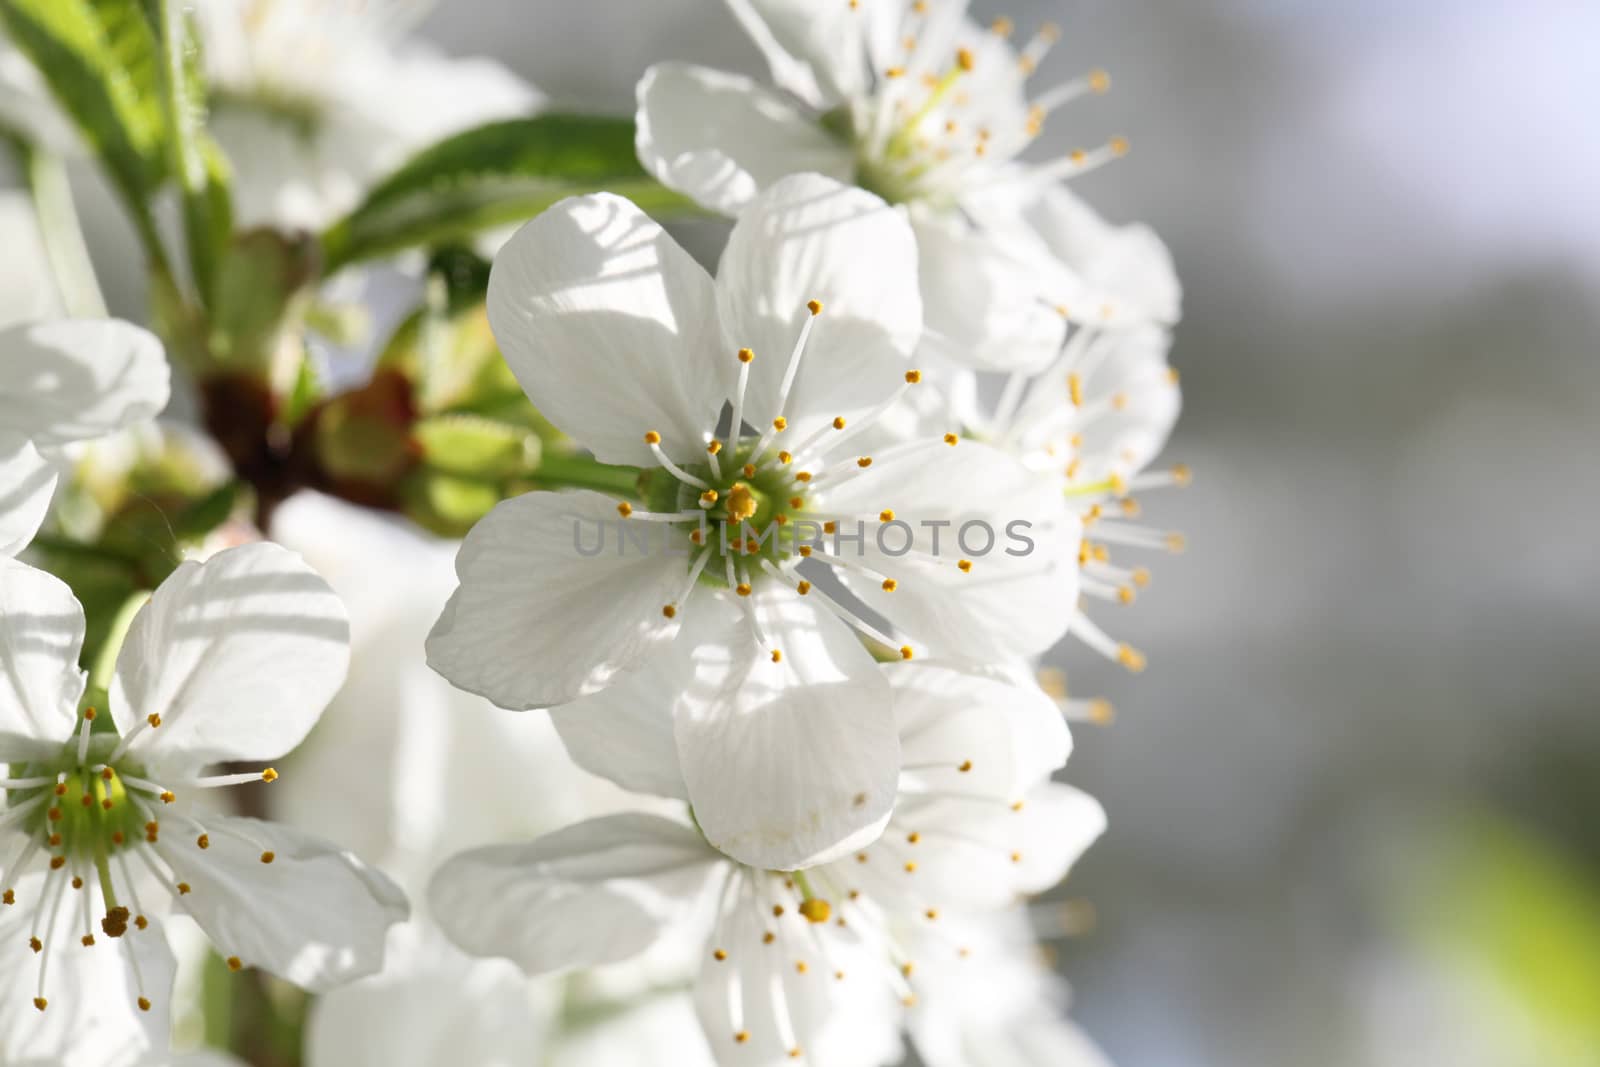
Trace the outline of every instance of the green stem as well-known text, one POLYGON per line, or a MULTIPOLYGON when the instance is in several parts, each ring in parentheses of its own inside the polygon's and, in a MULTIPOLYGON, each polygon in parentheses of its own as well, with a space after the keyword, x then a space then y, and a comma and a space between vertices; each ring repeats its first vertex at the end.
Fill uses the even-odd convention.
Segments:
POLYGON ((617 495, 638 499, 640 472, 638 468, 605 464, 582 456, 545 455, 533 476, 542 488, 586 488, 617 495))
MULTIPOLYGON (((97 698, 103 707, 118 656, 134 618, 151 596, 147 591, 139 591, 128 597, 119 608, 103 643, 97 653, 90 671, 85 697, 93 704, 97 698)), ((103 716, 104 722, 111 723, 111 715, 103 716)))
POLYGON ((34 147, 26 147, 21 152, 40 230, 58 289, 68 315, 89 318, 105 318, 107 310, 84 239, 65 167, 58 157, 34 147))

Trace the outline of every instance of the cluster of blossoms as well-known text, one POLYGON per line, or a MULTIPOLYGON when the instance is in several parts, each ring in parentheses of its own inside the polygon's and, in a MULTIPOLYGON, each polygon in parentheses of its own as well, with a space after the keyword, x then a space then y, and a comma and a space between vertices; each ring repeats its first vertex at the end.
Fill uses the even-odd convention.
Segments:
MULTIPOLYGON (((435 247, 424 304, 379 354, 367 385, 337 394, 311 336, 330 281, 291 253, 310 229, 346 257, 362 222, 422 213, 391 169, 422 147, 480 125, 505 145, 539 94, 494 65, 438 58, 403 38, 424 5, 399 1, 203 0, 190 13, 210 98, 206 145, 230 159, 238 223, 221 284, 162 277, 156 326, 197 384, 206 432, 154 421, 172 392, 162 339, 117 319, 54 317, 67 292, 21 300, 0 350, 0 1060, 166 1064, 191 918, 227 971, 258 968, 320 997, 302 1025, 311 1065, 525 1061, 536 1043, 549 1063, 880 1066, 914 1052, 932 1067, 1096 1067, 1100 1054, 1061 1017, 1061 989, 1042 963, 1030 899, 1055 888, 1107 825, 1097 801, 1056 779, 1073 748, 1070 723, 1106 719, 1106 702, 1071 695, 1041 660, 1067 636, 1136 672, 1145 658, 1094 621, 1092 602, 1130 603, 1150 574, 1122 549, 1178 550, 1181 538, 1140 524, 1136 492, 1188 482, 1186 469, 1151 470, 1180 409, 1167 355, 1181 300, 1169 255, 1153 232, 1105 222, 1062 184, 1127 152, 1122 140, 1041 163, 1030 149, 1058 107, 1109 87, 1102 71, 1046 87, 1034 81, 1058 30, 975 24, 960 0, 726 0, 769 63, 774 85, 682 63, 651 67, 638 84, 633 148, 653 200, 592 191, 547 204, 484 264, 464 246, 435 247), (720 261, 708 272, 645 207, 679 199, 732 220, 720 261), (229 304, 256 285, 271 313, 229 304), (462 540, 435 541, 389 511, 462 540)), ((54 152, 83 148, 23 54, 0 46, 0 83, 17 90, 0 115, 54 152)), ((1 23, 38 33, 29 0, 0 0, 1 23)), ((504 220, 458 191, 481 232, 504 220)), ((422 167, 444 167, 468 142, 448 140, 422 167)), ((428 223, 414 247, 471 229, 428 223)), ((38 259, 71 260, 57 240, 38 259)))

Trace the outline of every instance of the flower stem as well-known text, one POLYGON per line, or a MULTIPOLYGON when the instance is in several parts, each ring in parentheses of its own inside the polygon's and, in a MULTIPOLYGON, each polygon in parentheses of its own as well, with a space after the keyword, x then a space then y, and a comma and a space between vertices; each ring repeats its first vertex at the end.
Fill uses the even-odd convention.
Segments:
MULTIPOLYGON (((136 614, 150 598, 150 593, 141 590, 128 597, 119 608, 103 643, 96 653, 90 671, 84 699, 86 704, 103 708, 108 698, 110 682, 118 656, 136 614)), ((112 728, 112 716, 106 715, 96 719, 96 726, 103 721, 108 729, 112 728)))
POLYGON ((541 488, 587 488, 610 494, 638 498, 640 494, 640 470, 634 467, 606 464, 581 456, 545 455, 533 476, 541 488))

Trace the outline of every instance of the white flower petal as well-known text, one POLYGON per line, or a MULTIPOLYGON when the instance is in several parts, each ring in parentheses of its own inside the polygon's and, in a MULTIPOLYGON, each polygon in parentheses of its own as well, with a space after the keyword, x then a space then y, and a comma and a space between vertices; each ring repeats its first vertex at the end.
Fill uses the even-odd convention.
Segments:
POLYGON ((976 226, 958 216, 919 209, 912 214, 918 243, 921 292, 927 316, 927 345, 940 356, 973 369, 1010 372, 1040 368, 1058 353, 1066 331, 1065 318, 1042 297, 1037 240, 1012 228, 1001 231, 976 226))
POLYGON ((869 193, 816 174, 789 176, 769 188, 740 216, 724 251, 715 285, 726 347, 753 349, 745 412, 747 420, 761 429, 780 413, 788 419, 794 441, 836 416, 853 417, 879 406, 901 382, 922 329, 922 303, 917 289, 916 240, 903 214, 869 193), (778 411, 779 394, 788 363, 813 299, 822 302, 785 410, 778 411))
POLYGON ((817 110, 827 110, 841 103, 845 98, 863 93, 868 86, 865 45, 868 29, 862 19, 891 4, 867 4, 868 12, 858 13, 853 4, 817 4, 814 0, 728 0, 729 8, 767 59, 774 81, 817 110))
POLYGON ((153 417, 166 405, 169 394, 169 371, 161 342, 146 330, 118 320, 64 320, 17 325, 0 330, 0 433, 27 438, 42 447, 102 436, 136 421, 153 417))
POLYGON ((22 763, 31 758, 55 755, 73 731, 86 679, 78 664, 85 628, 84 612, 68 587, 56 577, 15 560, 0 558, 0 762, 22 763))
POLYGON ((280 824, 239 817, 211 816, 205 820, 210 846, 202 851, 189 836, 165 833, 155 850, 191 891, 173 899, 197 921, 220 954, 263 969, 315 993, 375 972, 381 967, 388 928, 406 918, 409 909, 402 893, 387 877, 334 846, 280 824))
POLYGON ((878 835, 892 807, 900 757, 887 682, 854 634, 813 597, 803 597, 786 587, 763 582, 738 608, 729 594, 719 598, 722 611, 751 610, 771 646, 759 643, 746 627, 734 643, 702 644, 693 650, 695 676, 678 704, 675 729, 679 756, 696 818, 708 841, 730 856, 753 867, 784 871, 823 862, 878 835))
POLYGON ((681 769, 674 729, 674 707, 680 695, 691 689, 695 676, 696 650, 704 646, 724 646, 746 634, 739 616, 709 594, 684 606, 682 627, 674 641, 657 649, 636 667, 621 674, 604 690, 551 710, 551 718, 569 754, 578 765, 629 790, 688 801, 689 795, 681 769))
POLYGON ((13 439, 7 444, 0 444, 0 557, 13 557, 31 542, 48 513, 57 481, 57 471, 25 440, 13 439))
MULTIPOLYGON (((0 247, 6 248, 6 255, 0 261, 0 328, 20 322, 59 315, 61 303, 31 196, 21 189, 0 189, 0 247)), ((5 44, 0 44, 0 85, 7 81, 6 68, 14 62, 27 63, 5 44)), ((7 110, 5 104, 0 104, 0 115, 7 110)))
MULTIPOLYGON (((842 582, 865 603, 934 654, 983 663, 1042 653, 1063 636, 1076 608, 1078 571, 1076 556, 1081 536, 1078 519, 1068 514, 1054 482, 1034 476, 1011 457, 987 445, 966 441, 953 448, 939 441, 906 444, 876 457, 873 465, 822 491, 817 506, 825 513, 862 516, 867 524, 859 562, 896 580, 896 589, 886 592, 877 579, 847 570, 837 571, 842 582), (886 529, 880 546, 876 518, 887 509, 908 526, 914 539, 912 553, 897 556, 908 535, 897 528, 886 529), (958 568, 963 557, 973 564, 967 572, 958 568), (936 554, 937 563, 918 553, 936 554)), ((841 542, 847 556, 857 549, 841 542)))
POLYGON ((563 200, 521 228, 497 255, 488 290, 488 314, 505 358, 532 402, 563 430, 606 462, 653 465, 655 460, 642 439, 647 431, 659 432, 666 453, 688 463, 703 454, 703 434, 713 430, 736 365, 731 352, 721 353, 712 284, 704 270, 658 225, 627 200, 607 193, 563 200))
POLYGON ((96 943, 90 948, 79 943, 86 932, 77 895, 58 878, 58 891, 67 895, 52 929, 47 920, 38 935, 49 942, 50 960, 43 995, 49 1007, 42 1012, 36 1009, 38 958, 26 950, 37 905, 49 908, 51 902, 41 897, 45 877, 35 874, 14 885, 18 905, 0 908, 0 941, 20 954, 0 970, 0 1062, 9 1065, 97 1065, 131 1067, 145 1056, 165 1054, 170 1026, 176 961, 159 924, 153 920, 145 930, 130 928, 122 938, 108 939, 95 927, 96 943), (150 1012, 141 1011, 136 1003, 141 995, 152 1003, 150 1012), (137 975, 128 958, 131 952, 137 960, 137 975))
POLYGON ((450 859, 435 877, 428 896, 434 919, 459 946, 475 955, 507 957, 534 974, 614 962, 642 953, 669 926, 694 906, 721 859, 691 827, 654 816, 627 813, 587 821, 527 843, 474 850, 450 859))
POLYGON ((1107 822, 1105 810, 1094 798, 1075 788, 1059 783, 1047 783, 1030 793, 1021 813, 1025 821, 1024 842, 1020 850, 1022 858, 1017 867, 1015 885, 1024 895, 1045 892, 1061 881, 1084 853, 1105 831, 1107 822))
POLYGON ((1169 250, 1153 230, 1142 224, 1112 225, 1099 216, 1086 202, 1060 184, 1049 187, 1028 210, 1028 221, 1058 259, 1087 286, 1093 314, 1114 327, 1152 323, 1171 326, 1181 315, 1181 288, 1169 250))
POLYGON ((664 184, 687 195, 709 210, 730 215, 738 214, 760 190, 789 174, 814 171, 849 181, 855 168, 850 148, 793 107, 789 101, 746 77, 682 63, 664 63, 651 67, 639 83, 636 145, 642 164, 664 184))
POLYGON ((270 543, 254 543, 223 551, 203 563, 185 562, 165 580, 134 619, 117 661, 112 704, 119 731, 126 735, 152 715, 160 715, 160 728, 143 730, 129 747, 130 754, 191 772, 208 763, 229 760, 270 760, 286 754, 304 738, 345 679, 349 658, 349 625, 344 606, 328 585, 294 553, 270 543))
MULTIPOLYGON (((451 597, 427 641, 428 664, 455 685, 513 710, 559 704, 599 690, 655 647, 671 640, 679 625, 661 611, 677 595, 687 573, 687 561, 663 552, 658 541, 647 551, 618 549, 619 519, 614 501, 595 492, 533 492, 501 503, 474 527, 461 546, 455 568, 462 584, 451 597), (603 534, 606 546, 593 555, 584 555, 603 534)), ((640 523, 647 531, 660 535, 658 526, 640 523)))
POLYGON ((993 677, 932 662, 901 662, 883 668, 892 686, 903 759, 902 792, 934 790, 1010 802, 1018 799, 1066 763, 1073 741, 1060 709, 1044 691, 1028 677, 993 677))

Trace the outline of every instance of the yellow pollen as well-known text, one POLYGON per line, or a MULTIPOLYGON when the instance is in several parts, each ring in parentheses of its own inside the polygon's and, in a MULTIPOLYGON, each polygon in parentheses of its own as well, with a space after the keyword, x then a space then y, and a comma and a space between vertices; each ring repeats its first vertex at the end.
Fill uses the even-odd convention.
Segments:
POLYGON ((804 558, 809 558, 812 554, 812 547, 808 545, 800 545, 798 551, 800 556, 804 558))
POLYGON ((708 489, 700 495, 700 502, 705 505, 713 505, 719 499, 719 495, 715 489, 708 489))
POLYGON ((885 592, 893 592, 897 587, 897 583, 894 579, 891 578, 883 580, 881 587, 885 592))
POLYGON ((1183 552, 1186 548, 1187 543, 1184 535, 1177 532, 1172 532, 1165 535, 1163 540, 1169 551, 1176 552, 1183 552))
POLYGON ((991 23, 990 30, 996 35, 1002 37, 1009 37, 1014 31, 1015 25, 1012 19, 1002 16, 997 18, 991 23))
POLYGON ((879 520, 886 523, 894 520, 895 516, 895 512, 891 509, 885 509, 879 513, 879 520))
POLYGON ((911 660, 914 655, 914 649, 909 645, 904 645, 899 650, 902 660, 911 660))
POLYGON ((713 951, 713 958, 720 962, 724 961, 729 957, 725 950, 719 948, 713 951))
POLYGON ((263 864, 271 864, 275 859, 275 853, 269 850, 270 851, 263 851, 260 856, 260 862, 263 864))
POLYGON ((816 316, 820 314, 824 306, 819 300, 813 299, 808 301, 807 307, 812 316, 816 316))
POLYGON ((782 652, 778 649, 773 649, 771 652, 771 661, 774 663, 780 663, 782 660, 782 652))
POLYGON ((837 417, 832 421, 832 425, 835 430, 843 430, 846 425, 846 420, 842 417, 837 417))
POLYGON ((202 833, 197 839, 197 846, 203 850, 209 848, 210 841, 208 835, 202 833))
POLYGON ((903 976, 907 978, 911 977, 915 966, 909 961, 902 965, 901 971, 903 976))
POLYGON ((828 901, 820 898, 813 898, 802 902, 799 908, 800 914, 813 924, 819 924, 827 922, 831 916, 831 906, 828 901))
POLYGON ((54 794, 59 797, 64 796, 67 790, 65 783, 58 783, 54 789, 54 794))
POLYGON ((1091 722, 1100 725, 1108 725, 1114 720, 1115 716, 1114 706, 1108 701, 1103 699, 1096 699, 1090 703, 1087 714, 1091 722))
POLYGON ((738 596, 745 597, 751 595, 751 586, 747 583, 739 583, 735 590, 738 596))
POLYGON ((271 783, 277 780, 279 776, 278 772, 274 768, 268 767, 262 771, 261 778, 264 783, 271 783))
POLYGON ((148 920, 142 915, 135 916, 135 925, 138 929, 143 930, 147 928, 148 924, 148 920))
POLYGON ((661 435, 657 432, 652 430, 645 433, 644 438, 645 443, 649 445, 658 445, 661 441, 661 435))
POLYGON ((662 612, 663 616, 669 619, 674 618, 676 614, 676 607, 671 604, 663 605, 662 612))
POLYGON ((97 718, 97 710, 92 706, 85 708, 83 714, 83 718, 85 721, 92 722, 97 718))
POLYGON ((846 976, 844 971, 836 971, 834 975, 835 979, 840 981, 844 980, 846 976))
POLYGON ((744 484, 736 484, 730 492, 727 503, 727 510, 729 518, 735 522, 741 522, 753 516, 757 510, 757 503, 753 495, 744 484))
POLYGON ((93 947, 95 943, 95 937, 91 934, 85 934, 81 940, 81 944, 85 947, 93 947))
POLYGON ((973 767, 973 764, 971 760, 965 760, 957 768, 958 772, 963 773, 967 773, 971 771, 973 767))
POLYGON ((785 912, 784 907, 780 904, 773 906, 772 912, 775 917, 782 917, 785 912))
POLYGON ((972 569, 972 561, 965 559, 958 560, 958 569, 965 573, 970 573, 972 569))
POLYGON ((109 811, 113 808, 114 804, 113 800, 109 797, 102 799, 101 805, 104 810, 109 811))
POLYGON ((38 1011, 42 1012, 46 1010, 49 1002, 44 998, 38 997, 33 1000, 34 1005, 38 1011))
POLYGON ((75 890, 81 890, 83 886, 83 881, 81 877, 75 877, 71 881, 71 887, 75 890))
POLYGON ((696 529, 690 533, 689 539, 693 544, 698 545, 703 544, 704 538, 704 534, 702 530, 696 529))
POLYGON ((1188 487, 1192 482, 1192 470, 1185 464, 1178 464, 1173 467, 1172 471, 1172 475, 1176 484, 1180 487, 1188 487))
POLYGON ((243 965, 239 957, 234 956, 228 958, 226 962, 230 971, 237 972, 241 970, 243 965))
POLYGON ((59 847, 62 842, 62 836, 58 833, 52 833, 48 839, 48 843, 51 848, 59 847))
POLYGON ((770 945, 776 940, 775 934, 769 931, 763 934, 763 943, 770 945))
POLYGON ((125 840, 124 834, 121 830, 113 831, 112 838, 113 844, 119 846, 123 844, 125 840))
POLYGON ((1067 375, 1067 383, 1070 399, 1074 406, 1081 407, 1083 403, 1083 389, 1081 377, 1078 373, 1072 372, 1067 375))
POLYGON ((922 376, 922 371, 914 369, 905 373, 905 380, 907 384, 916 384, 920 383, 922 376))
POLYGON ((803 596, 808 594, 811 588, 811 583, 803 580, 797 584, 796 589, 798 594, 803 596))
POLYGON ((59 821, 64 817, 61 807, 57 806, 49 809, 47 816, 50 821, 59 821))
POLYGON ((147 998, 140 996, 137 1001, 137 1004, 140 1010, 144 1012, 149 1012, 151 1009, 151 1003, 147 998))
POLYGON ((740 1031, 734 1034, 734 1039, 736 1043, 743 1044, 748 1042, 750 1038, 750 1034, 746 1031, 740 1031))
POLYGON ((885 72, 886 78, 895 79, 901 77, 906 73, 903 67, 895 66, 888 68, 885 72))
POLYGON ((1124 137, 1119 136, 1113 138, 1108 142, 1108 146, 1113 154, 1119 157, 1124 156, 1129 152, 1130 146, 1129 141, 1124 137))
POLYGON ((29 943, 30 947, 35 954, 40 953, 43 947, 42 942, 36 937, 31 937, 29 943))
POLYGON ((184 882, 179 882, 176 887, 180 895, 188 895, 192 890, 188 883, 184 882))
POLYGON ((807 471, 797 471, 794 476, 797 481, 802 482, 809 482, 812 478, 812 474, 807 471))
POLYGON ((1014 813, 1020 813, 1024 808, 1026 802, 1019 800, 1012 804, 1011 809, 1014 813))
POLYGON ((90 807, 94 802, 93 798, 90 794, 86 793, 81 798, 81 803, 83 807, 90 807))
POLYGON ((1140 673, 1145 669, 1147 662, 1146 657, 1137 650, 1126 644, 1121 644, 1117 651, 1117 661, 1132 673, 1140 673))
POLYGON ((792 496, 788 502, 790 507, 798 509, 804 506, 804 498, 799 496, 792 496))
POLYGON ((938 917, 938 910, 929 908, 925 913, 926 918, 931 921, 936 921, 938 917))
POLYGON ((1118 588, 1117 595, 1119 603, 1125 605, 1132 604, 1136 598, 1136 591, 1130 586, 1123 586, 1118 588))
POLYGON ((175 794, 170 791, 165 791, 160 794, 161 801, 165 804, 171 804, 175 802, 175 794))
POLYGON ((797 961, 796 968, 797 973, 803 974, 807 973, 808 967, 805 961, 797 961))
POLYGON ((914 861, 910 861, 904 864, 904 871, 909 874, 916 872, 917 865, 914 861))
POLYGON ((774 430, 778 432, 783 432, 787 427, 787 420, 781 416, 774 419, 772 423, 774 430))
POLYGON ((752 477, 755 475, 757 468, 752 464, 747 464, 741 469, 745 477, 752 477))
POLYGON ((823 529, 825 533, 830 534, 834 533, 838 527, 835 521, 828 521, 824 523, 823 529))
POLYGON ((146 721, 151 728, 158 728, 162 723, 162 717, 158 714, 152 714, 148 716, 146 721))
POLYGON ((864 469, 870 466, 873 461, 871 456, 862 456, 856 460, 858 467, 864 469))
POLYGON ((1012 852, 1010 858, 1014 864, 1020 863, 1022 860, 1022 856, 1020 852, 1012 852))
POLYGON ((741 348, 738 352, 738 358, 741 363, 748 363, 752 362, 754 358, 754 354, 752 350, 748 348, 741 348))
POLYGON ((50 862, 50 868, 53 870, 58 870, 65 866, 66 858, 62 856, 54 856, 50 862))
POLYGON ((1087 77, 1087 83, 1091 91, 1097 94, 1103 94, 1109 91, 1112 83, 1109 74, 1100 68, 1091 72, 1087 77))
POLYGON ((707 452, 712 455, 719 454, 722 448, 722 444, 719 440, 713 439, 707 446, 707 452))
POLYGON ((913 831, 907 835, 907 842, 914 845, 920 842, 921 838, 919 832, 913 831))
POLYGON ((146 833, 153 834, 159 832, 159 823, 155 821, 151 821, 145 825, 144 830, 145 828, 146 833))
POLYGON ((943 439, 946 444, 953 447, 959 442, 959 438, 957 434, 950 432, 945 434, 943 439))
POLYGON ((114 774, 112 768, 107 767, 102 770, 101 775, 102 780, 109 782, 113 780, 114 774))
POLYGON ((792 454, 786 451, 779 451, 778 456, 780 463, 786 465, 791 463, 793 458, 792 454))
POLYGON ((15 895, 14 890, 7 888, 0 897, 0 903, 10 906, 15 904, 15 895))

